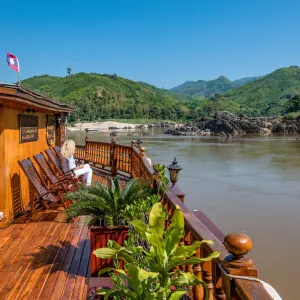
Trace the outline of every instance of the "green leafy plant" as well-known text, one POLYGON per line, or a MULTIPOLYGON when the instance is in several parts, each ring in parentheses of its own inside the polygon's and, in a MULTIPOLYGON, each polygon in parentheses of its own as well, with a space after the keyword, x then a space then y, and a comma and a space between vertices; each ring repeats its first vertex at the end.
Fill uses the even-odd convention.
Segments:
POLYGON ((146 199, 152 192, 147 181, 140 179, 133 179, 128 182, 122 191, 118 178, 115 179, 110 181, 110 187, 108 187, 104 184, 100 183, 96 183, 89 187, 84 186, 80 187, 78 191, 66 194, 66 198, 74 200, 75 202, 70 208, 65 211, 68 216, 72 218, 82 215, 87 215, 92 216, 88 224, 91 225, 98 221, 103 221, 105 226, 109 226, 109 227, 121 225, 127 225, 128 221, 123 212, 127 205, 132 204, 141 199, 146 199))
POLYGON ((124 215, 124 217, 131 221, 135 219, 139 219, 144 221, 146 224, 148 221, 148 217, 152 206, 156 203, 160 201, 160 199, 158 195, 154 194, 150 196, 149 196, 145 199, 141 199, 137 201, 135 201, 131 204, 127 204, 123 211, 122 212, 124 215))
POLYGON ((165 176, 165 172, 166 166, 163 164, 155 164, 154 163, 153 168, 156 172, 156 175, 159 180, 159 182, 158 191, 159 195, 164 196, 166 192, 167 186, 169 182, 169 181, 165 176))
POLYGON ((210 260, 219 256, 219 252, 214 252, 205 258, 199 258, 194 256, 195 252, 200 248, 203 243, 213 244, 211 240, 195 241, 191 246, 177 246, 184 236, 184 217, 179 207, 177 206, 172 217, 170 226, 166 228, 162 203, 157 203, 152 207, 148 226, 140 220, 134 220, 132 224, 141 237, 147 241, 151 247, 149 251, 140 246, 122 247, 113 241, 109 242, 110 248, 102 248, 98 249, 93 252, 97 257, 103 258, 120 259, 126 261, 125 270, 115 269, 103 269, 100 274, 113 270, 118 273, 123 280, 123 285, 116 285, 110 290, 99 288, 98 293, 105 296, 106 299, 111 296, 117 296, 135 300, 144 299, 163 299, 174 300, 179 299, 188 292, 185 286, 202 285, 207 290, 206 284, 198 279, 193 273, 178 270, 174 271, 175 266, 195 264, 210 260), (175 290, 171 291, 171 285, 175 287, 175 290))

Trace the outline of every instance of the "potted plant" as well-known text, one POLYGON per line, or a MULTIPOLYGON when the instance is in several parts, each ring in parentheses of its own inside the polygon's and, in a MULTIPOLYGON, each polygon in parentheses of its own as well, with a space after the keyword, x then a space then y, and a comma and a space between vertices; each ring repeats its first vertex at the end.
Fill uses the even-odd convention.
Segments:
POLYGON ((73 205, 65 211, 68 216, 72 218, 84 215, 91 217, 88 221, 90 229, 91 254, 90 258, 91 276, 97 275, 100 269, 111 265, 111 260, 98 258, 92 253, 95 249, 107 246, 107 240, 111 239, 122 245, 128 234, 128 225, 129 221, 123 212, 127 206, 132 204, 142 199, 146 199, 152 192, 149 187, 148 182, 142 179, 134 179, 129 181, 122 191, 118 178, 110 180, 109 187, 102 183, 96 183, 90 186, 81 186, 78 191, 66 194, 66 198, 74 201, 73 205))
POLYGON ((109 248, 103 248, 95 250, 94 253, 97 257, 125 261, 125 270, 113 268, 101 269, 100 274, 104 272, 110 272, 114 275, 119 274, 119 280, 115 280, 115 286, 111 289, 107 289, 101 288, 97 291, 98 295, 105 295, 105 299, 112 297, 119 299, 143 300, 147 299, 176 300, 180 299, 189 292, 186 287, 196 285, 203 285, 206 290, 206 295, 208 298, 208 292, 206 284, 197 278, 193 273, 182 271, 176 267, 180 265, 188 265, 200 263, 219 257, 219 252, 213 252, 208 257, 200 258, 194 256, 195 252, 200 248, 203 243, 213 243, 209 240, 195 241, 191 246, 177 246, 184 236, 184 217, 179 207, 177 206, 174 213, 169 227, 165 226, 165 214, 162 203, 158 202, 153 207, 150 214, 149 225, 147 225, 140 220, 134 220, 132 224, 137 232, 147 241, 151 248, 148 250, 143 247, 129 246, 121 246, 113 241, 109 241, 109 248))

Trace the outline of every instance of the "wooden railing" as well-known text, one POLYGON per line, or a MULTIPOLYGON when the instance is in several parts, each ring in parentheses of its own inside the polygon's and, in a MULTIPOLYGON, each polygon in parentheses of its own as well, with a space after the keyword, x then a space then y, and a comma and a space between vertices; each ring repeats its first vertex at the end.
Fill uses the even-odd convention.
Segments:
MULTIPOLYGON (((209 292, 209 299, 244 299, 251 300, 258 299, 271 300, 272 298, 259 282, 241 279, 231 279, 225 274, 257 278, 257 269, 250 259, 245 256, 251 249, 252 243, 249 237, 243 234, 233 234, 225 236, 225 241, 221 240, 223 236, 213 223, 209 223, 196 213, 191 212, 183 203, 184 196, 180 189, 176 186, 168 188, 163 200, 163 204, 169 215, 171 217, 176 206, 179 206, 184 215, 185 221, 185 236, 180 245, 190 245, 195 241, 212 240, 215 244, 204 244, 203 247, 196 252, 196 257, 205 257, 215 251, 220 251, 220 256, 215 260, 198 264, 180 267, 184 270, 192 272, 207 284, 209 292)), ((144 153, 145 149, 137 147, 133 141, 131 147, 118 145, 114 140, 112 143, 103 143, 86 141, 86 146, 77 147, 75 155, 77 159, 81 159, 110 168, 111 174, 116 175, 118 171, 126 172, 129 176, 134 178, 138 177, 150 180, 153 186, 157 186, 158 182, 155 172, 144 153)), ((193 299, 197 300, 204 299, 205 291, 201 285, 190 288, 193 293, 193 299)))

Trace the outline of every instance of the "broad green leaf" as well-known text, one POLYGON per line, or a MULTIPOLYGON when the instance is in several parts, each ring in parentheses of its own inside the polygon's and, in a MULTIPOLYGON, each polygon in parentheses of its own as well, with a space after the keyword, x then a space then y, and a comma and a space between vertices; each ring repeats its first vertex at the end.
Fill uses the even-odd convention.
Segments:
POLYGON ((171 285, 172 284, 176 286, 185 286, 189 285, 193 286, 196 285, 201 284, 201 282, 197 277, 196 275, 190 272, 181 272, 181 274, 175 279, 171 281, 171 285))
POLYGON ((109 290, 110 289, 99 288, 96 293, 98 294, 96 295, 105 295, 109 290))
POLYGON ((209 261, 213 259, 218 257, 220 253, 216 251, 216 252, 211 253, 208 257, 204 258, 202 258, 192 257, 186 260, 182 260, 182 258, 176 257, 172 257, 169 262, 165 267, 166 271, 170 271, 172 269, 176 266, 183 265, 187 265, 200 263, 205 261, 209 261))
POLYGON ((101 269, 98 273, 99 278, 100 276, 100 275, 104 274, 108 272, 111 272, 117 270, 114 268, 103 268, 105 269, 101 269))
POLYGON ((108 240, 108 244, 110 247, 108 248, 111 248, 119 250, 121 247, 117 242, 112 240, 108 240))
POLYGON ((134 290, 134 289, 138 287, 140 283, 138 277, 139 272, 140 268, 133 264, 129 263, 130 264, 126 264, 126 271, 127 271, 129 276, 127 282, 129 287, 134 290))
POLYGON ((158 202, 159 203, 154 204, 151 210, 149 218, 149 225, 150 233, 153 234, 158 235, 161 237, 163 236, 164 228, 163 209, 162 203, 158 202))
POLYGON ((180 299, 183 295, 187 293, 187 290, 179 289, 175 291, 174 291, 168 299, 171 300, 176 300, 180 299))
POLYGON ((160 274, 157 272, 149 272, 142 269, 139 269, 138 275, 138 279, 139 281, 143 281, 149 278, 149 277, 154 278, 158 276, 160 274))
POLYGON ((179 207, 177 205, 175 211, 176 212, 174 212, 170 226, 170 228, 166 235, 166 252, 169 257, 173 252, 174 252, 180 241, 184 236, 184 217, 179 207))
MULTIPOLYGON (((150 234, 146 233, 147 238, 151 245, 153 246, 152 255, 156 254, 157 258, 157 262, 159 262, 161 269, 164 265, 165 255, 165 243, 163 237, 159 235, 155 234, 150 234)), ((154 260, 156 259, 154 258, 153 258, 154 260)))
POLYGON ((140 235, 144 238, 146 238, 145 232, 146 233, 148 231, 148 227, 145 223, 140 220, 133 220, 131 223, 134 227, 137 232, 141 234, 140 235))
POLYGON ((132 253, 127 251, 123 249, 119 250, 116 254, 116 258, 119 259, 123 260, 128 263, 138 263, 138 262, 132 255, 132 253))
POLYGON ((94 249, 93 254, 94 254, 98 257, 103 258, 113 258, 115 256, 118 251, 118 250, 110 248, 100 248, 95 250, 94 249))
MULTIPOLYGON (((115 295, 122 296, 120 297, 125 296, 126 298, 130 292, 130 291, 127 287, 118 285, 114 285, 107 293, 106 291, 105 298, 103 299, 107 300, 110 298, 108 297, 113 297, 115 295)), ((131 296, 130 299, 139 299, 136 297, 132 298, 131 296)))
POLYGON ((181 258, 187 258, 191 256, 195 253, 197 249, 199 249, 202 244, 204 243, 209 244, 213 244, 213 242, 209 240, 205 240, 201 241, 197 241, 192 244, 193 245, 187 246, 181 246, 177 248, 173 254, 173 255, 178 257, 181 258))

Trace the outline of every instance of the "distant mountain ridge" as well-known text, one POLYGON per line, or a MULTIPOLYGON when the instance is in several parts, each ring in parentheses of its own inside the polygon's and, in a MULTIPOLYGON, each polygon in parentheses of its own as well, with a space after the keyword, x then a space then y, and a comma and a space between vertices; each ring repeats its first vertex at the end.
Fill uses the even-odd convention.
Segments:
POLYGON ((152 85, 145 83, 137 82, 124 78, 120 77, 115 74, 106 74, 86 73, 80 72, 67 77, 48 76, 50 75, 35 76, 22 81, 23 86, 45 96, 73 105, 77 108, 75 113, 70 117, 70 121, 78 121, 76 120, 91 121, 112 118, 132 119, 137 118, 168 120, 188 119, 193 117, 195 107, 199 107, 201 100, 187 96, 174 93, 168 90, 160 89, 152 85))
POLYGON ((300 68, 297 66, 289 66, 291 67, 281 68, 271 73, 256 80, 240 86, 218 97, 214 97, 211 102, 215 102, 215 104, 225 104, 227 110, 234 112, 243 113, 249 116, 278 116, 286 113, 285 112, 287 101, 296 95, 300 95, 300 68))
POLYGON ((188 81, 178 86, 171 89, 171 91, 182 95, 191 96, 202 96, 206 98, 210 98, 217 94, 223 94, 240 86, 253 81, 261 77, 249 77, 243 78, 233 81, 229 80, 226 76, 221 76, 216 79, 207 81, 202 80, 196 81, 188 81))

